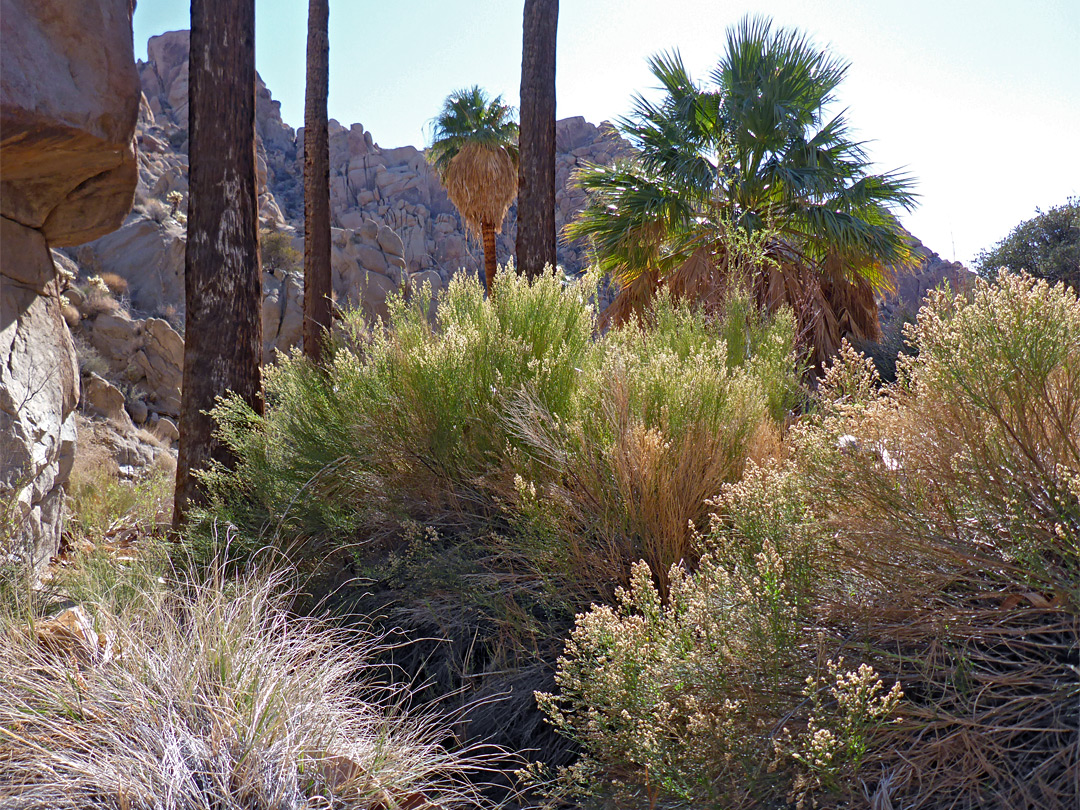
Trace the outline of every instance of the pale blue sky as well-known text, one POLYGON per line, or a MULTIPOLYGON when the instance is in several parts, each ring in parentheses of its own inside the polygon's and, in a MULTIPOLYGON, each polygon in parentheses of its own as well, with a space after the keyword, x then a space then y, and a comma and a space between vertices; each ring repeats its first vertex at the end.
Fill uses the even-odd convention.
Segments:
MULTIPOLYGON (((852 63, 839 102, 849 108, 849 118, 881 169, 905 168, 919 180, 920 208, 903 219, 911 231, 945 258, 969 262, 977 252, 1002 237, 1022 219, 1080 192, 1080 0, 905 0, 771 0, 750 5, 719 0, 561 0, 557 74, 558 118, 581 114, 594 123, 626 113, 633 93, 654 86, 644 59, 659 50, 678 47, 695 75, 703 82, 723 46, 725 29, 747 12, 771 15, 777 24, 798 27, 852 63)), ((331 0, 330 116, 347 125, 359 121, 383 147, 424 143, 428 123, 449 91, 475 83, 518 103, 522 0, 422 0, 370 3, 357 0, 331 0)), ((292 127, 302 125, 307 3, 303 0, 257 0, 257 66, 292 127)), ((179 0, 139 0, 135 16, 135 55, 144 59, 150 35, 188 26, 188 4, 179 0)))

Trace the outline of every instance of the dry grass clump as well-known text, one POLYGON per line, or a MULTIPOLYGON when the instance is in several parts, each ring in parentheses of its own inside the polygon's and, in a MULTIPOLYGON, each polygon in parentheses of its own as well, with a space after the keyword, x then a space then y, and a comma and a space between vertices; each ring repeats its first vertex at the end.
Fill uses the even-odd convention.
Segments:
POLYGON ((113 314, 121 309, 121 305, 101 275, 94 275, 89 278, 86 283, 79 288, 85 298, 85 302, 81 308, 85 317, 92 318, 100 314, 113 314))
POLYGON ((127 294, 129 286, 127 279, 114 272, 103 272, 100 276, 101 280, 111 293, 115 296, 121 297, 127 294))
POLYGON ((485 764, 478 754, 447 749, 448 730, 435 714, 409 713, 406 694, 372 684, 365 668, 377 642, 333 630, 315 619, 296 619, 286 610, 291 597, 279 578, 249 577, 230 582, 215 577, 165 586, 152 579, 133 593, 117 613, 109 612, 106 598, 28 625, 9 619, 0 633, 0 666, 6 674, 0 688, 0 804, 7 808, 116 808, 120 809, 261 808, 441 808, 486 806, 465 777, 485 764))
POLYGON ((850 353, 832 372, 826 388, 832 401, 815 451, 803 453, 808 479, 832 504, 839 553, 853 578, 849 592, 839 591, 825 604, 830 619, 872 650, 877 667, 902 681, 910 702, 898 723, 879 739, 871 759, 882 777, 876 788, 879 799, 908 807, 1075 807, 1080 797, 1080 418, 1080 306, 1074 293, 1026 278, 1002 275, 993 286, 981 281, 970 296, 935 293, 908 334, 920 354, 900 362, 900 384, 875 394, 870 370, 850 353), (840 433, 853 437, 844 452, 829 451, 840 433))

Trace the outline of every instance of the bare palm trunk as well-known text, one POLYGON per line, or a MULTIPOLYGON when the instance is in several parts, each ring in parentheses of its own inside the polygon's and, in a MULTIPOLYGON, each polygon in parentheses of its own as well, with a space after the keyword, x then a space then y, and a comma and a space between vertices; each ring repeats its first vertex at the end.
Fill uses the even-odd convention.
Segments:
POLYGON ((233 454, 213 434, 214 424, 208 413, 217 398, 232 390, 260 414, 263 407, 262 381, 261 274, 258 246, 258 217, 255 151, 255 101, 254 0, 192 0, 189 73, 190 195, 185 273, 186 327, 178 462, 173 517, 175 527, 181 527, 190 507, 203 501, 204 494, 194 472, 206 469, 212 459, 230 465, 233 454))
POLYGON ((485 223, 482 228, 482 237, 484 257, 485 277, 485 289, 489 297, 492 291, 497 269, 496 248, 496 234, 494 226, 485 223))
POLYGON ((524 7, 523 42, 520 96, 520 118, 517 235, 516 251, 518 269, 530 277, 538 276, 547 264, 554 266, 556 262, 555 203, 555 140, 556 104, 555 85, 558 0, 526 0, 524 7))
POLYGON ((304 354, 316 363, 320 362, 325 338, 331 326, 331 265, 328 125, 327 105, 328 93, 328 34, 329 0, 309 0, 304 145, 305 240, 304 263, 304 311, 303 344, 304 354))

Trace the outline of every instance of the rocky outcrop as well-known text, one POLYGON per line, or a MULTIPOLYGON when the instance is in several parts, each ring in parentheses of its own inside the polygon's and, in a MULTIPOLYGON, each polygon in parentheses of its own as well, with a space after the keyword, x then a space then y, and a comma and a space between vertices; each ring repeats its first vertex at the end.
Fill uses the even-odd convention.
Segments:
MULTIPOLYGON (((358 231, 370 220, 397 233, 402 245, 406 272, 445 284, 457 271, 478 272, 483 256, 479 245, 469 239, 456 210, 422 152, 414 147, 381 148, 359 122, 347 127, 330 120, 331 206, 334 225, 344 231, 358 231)), ((140 122, 140 192, 160 199, 171 190, 186 192, 186 158, 188 31, 174 31, 150 39, 147 62, 139 64, 141 85, 148 103, 140 122)), ((265 226, 302 228, 303 204, 302 174, 303 130, 295 131, 281 120, 280 106, 259 79, 256 98, 256 123, 260 182, 260 215, 265 226)), ((606 165, 630 152, 630 147, 608 123, 595 126, 578 117, 557 122, 556 194, 556 223, 559 231, 583 208, 585 193, 573 187, 573 171, 586 164, 606 165)), ((496 244, 500 263, 513 256, 516 236, 516 207, 511 208, 496 244)), ((587 262, 583 244, 559 244, 558 261, 570 272, 581 271, 587 262)))
POLYGON ((65 483, 73 463, 76 434, 73 414, 79 398, 79 377, 73 344, 61 312, 56 272, 43 234, 6 218, 0 219, 0 419, 0 552, 10 551, 40 567, 58 550, 65 483))
POLYGON ((912 266, 896 272, 893 278, 893 289, 879 297, 879 313, 883 330, 899 318, 912 318, 922 306, 927 293, 944 285, 953 290, 961 290, 973 281, 973 275, 962 263, 946 261, 909 233, 909 238, 916 261, 912 266))
POLYGON ((23 225, 40 230, 51 245, 73 245, 100 236, 118 227, 130 207, 137 167, 132 136, 139 102, 138 77, 134 69, 130 0, 1 0, 4 67, 0 77, 3 129, 0 138, 0 214, 23 225))
POLYGON ((104 235, 121 224, 130 207, 138 175, 133 139, 140 94, 132 50, 132 0, 0 0, 0 46, 4 62, 0 80, 0 371, 0 541, 39 569, 57 550, 61 533, 64 485, 71 468, 76 435, 73 414, 80 393, 76 357, 59 295, 61 278, 50 253, 50 245, 73 245, 104 235))

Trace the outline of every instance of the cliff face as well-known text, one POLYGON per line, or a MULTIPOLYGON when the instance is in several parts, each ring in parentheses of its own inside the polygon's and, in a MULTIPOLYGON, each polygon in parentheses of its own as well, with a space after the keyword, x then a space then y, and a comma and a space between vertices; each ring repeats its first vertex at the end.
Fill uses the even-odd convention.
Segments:
MULTIPOLYGON (((334 226, 358 232, 367 219, 392 230, 401 238, 405 268, 409 274, 423 273, 444 283, 458 270, 476 272, 482 262, 480 246, 470 242, 456 210, 421 151, 412 146, 382 148, 358 122, 347 127, 330 120, 331 206, 334 226)), ((188 32, 177 31, 150 38, 147 63, 139 62, 140 82, 147 101, 144 115, 140 119, 140 188, 147 196, 160 198, 172 190, 186 191, 186 157, 188 32)), ((261 197, 263 222, 278 229, 288 226, 303 230, 303 129, 295 131, 281 120, 280 107, 260 79, 257 88, 256 127, 259 138, 259 169, 265 184, 261 197)), ((607 164, 630 149, 609 124, 593 125, 578 117, 557 123, 557 226, 560 230, 584 205, 584 194, 570 186, 571 173, 586 162, 607 164)), ((512 256, 516 232, 516 208, 512 207, 496 244, 500 262, 512 256)), ((578 271, 586 264, 582 245, 560 245, 558 259, 568 270, 578 271)))
POLYGON ((60 279, 49 245, 71 245, 101 236, 118 227, 131 207, 137 168, 133 138, 140 99, 132 45, 131 0, 0 0, 0 45, 5 63, 0 79, 0 383, 0 554, 9 550, 41 567, 56 552, 61 535, 64 486, 71 468, 76 434, 73 413, 79 398, 79 378, 72 338, 61 312, 60 279))

